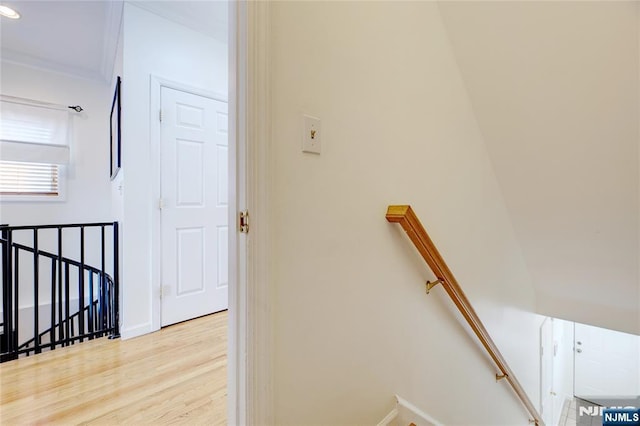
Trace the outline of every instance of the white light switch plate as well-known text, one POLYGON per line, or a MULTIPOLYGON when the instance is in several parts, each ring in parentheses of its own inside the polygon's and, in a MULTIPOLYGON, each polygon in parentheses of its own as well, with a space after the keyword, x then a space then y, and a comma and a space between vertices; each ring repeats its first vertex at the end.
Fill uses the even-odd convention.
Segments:
POLYGON ((321 152, 321 124, 320 119, 311 116, 303 115, 303 131, 302 152, 320 154, 321 152))

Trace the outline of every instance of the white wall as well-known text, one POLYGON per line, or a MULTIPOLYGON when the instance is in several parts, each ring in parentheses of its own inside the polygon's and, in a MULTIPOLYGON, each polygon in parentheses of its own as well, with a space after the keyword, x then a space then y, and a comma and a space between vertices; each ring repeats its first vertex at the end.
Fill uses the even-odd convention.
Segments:
POLYGON ((632 333, 640 334, 640 292, 638 239, 639 195, 638 72, 639 68, 637 2, 499 2, 482 1, 478 2, 440 2, 439 6, 502 192, 536 290, 537 311, 541 314, 632 333), (603 282, 607 284, 607 297, 602 297, 603 282))
POLYGON ((16 96, 66 105, 80 105, 85 109, 81 114, 73 114, 71 133, 71 161, 66 171, 67 192, 65 202, 10 202, 4 201, 0 204, 1 222, 13 225, 28 225, 99 221, 108 221, 111 217, 111 209, 109 193, 109 117, 111 102, 111 90, 105 83, 77 78, 71 76, 3 62, 1 72, 0 89, 3 95, 16 96))
POLYGON ((226 44, 177 24, 127 3, 124 8, 123 80, 122 84, 123 142, 122 215, 123 221, 122 256, 123 261, 121 278, 123 302, 122 311, 123 337, 130 337, 152 330, 152 299, 160 296, 153 292, 151 279, 152 225, 152 209, 157 208, 157 200, 152 199, 153 178, 150 154, 152 141, 150 137, 150 120, 157 118, 157 111, 150 111, 150 79, 151 75, 222 94, 227 94, 228 61, 226 44))
MULTIPOLYGON (((113 222, 109 182, 109 117, 112 93, 108 85, 102 82, 79 78, 63 74, 10 63, 2 62, 0 88, 1 94, 67 105, 81 105, 84 109, 83 113, 73 115, 70 125, 71 162, 64 169, 66 184, 66 198, 62 201, 26 202, 4 201, 0 203, 0 222, 12 225, 34 225, 91 222, 113 222)), ((19 306, 25 319, 32 316, 25 313, 34 307, 33 272, 30 268, 22 267, 20 271, 20 295, 19 306)), ((41 258, 39 293, 42 319, 41 329, 46 328, 49 318, 43 314, 49 309, 47 304, 50 300, 50 261, 41 258)), ((100 248, 99 231, 87 229, 86 234, 86 263, 100 268, 100 248)), ((75 229, 63 231, 63 256, 79 261, 79 231, 75 229)), ((57 253, 57 238, 55 230, 39 231, 39 249, 57 253)), ((32 232, 21 231, 14 233, 14 240, 32 246, 32 232)), ((111 233, 107 227, 107 269, 111 274, 111 233)), ((78 297, 77 285, 72 281, 70 292, 72 298, 78 297)), ((22 253, 21 259, 22 265, 32 262, 32 257, 22 253)), ((22 320, 21 333, 28 333, 32 327, 22 320)))
MULTIPOLYGON (((123 203, 123 187, 124 171, 122 168, 111 182, 111 189, 112 215, 122 221, 124 208, 123 203)), ((124 40, 123 31, 124 21, 119 29, 119 33, 113 72, 111 77, 110 86, 112 92, 114 91, 117 83, 117 77, 122 77, 124 71, 123 62, 124 40)))
POLYGON ((387 204, 411 203, 536 406, 539 402, 539 317, 533 314, 535 300, 532 284, 521 255, 479 129, 435 4, 412 2, 274 2, 271 9, 272 51, 273 200, 274 364, 276 425, 319 424, 346 425, 374 424, 393 408, 393 394, 398 394, 445 424, 527 424, 527 414, 506 382, 495 382, 496 369, 439 287, 426 297, 423 282, 432 276, 399 226, 385 222, 387 204), (319 156, 301 153, 301 113, 322 118, 323 153, 319 156))

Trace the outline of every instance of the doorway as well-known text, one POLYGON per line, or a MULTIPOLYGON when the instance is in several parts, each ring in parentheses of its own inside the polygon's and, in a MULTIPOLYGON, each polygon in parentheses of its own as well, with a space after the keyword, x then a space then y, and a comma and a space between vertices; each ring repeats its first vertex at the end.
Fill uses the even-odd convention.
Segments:
POLYGON ((165 326, 227 309, 228 305, 228 133, 228 107, 227 102, 161 85, 160 92, 161 113, 160 128, 160 182, 161 284, 162 288, 161 325, 165 326))

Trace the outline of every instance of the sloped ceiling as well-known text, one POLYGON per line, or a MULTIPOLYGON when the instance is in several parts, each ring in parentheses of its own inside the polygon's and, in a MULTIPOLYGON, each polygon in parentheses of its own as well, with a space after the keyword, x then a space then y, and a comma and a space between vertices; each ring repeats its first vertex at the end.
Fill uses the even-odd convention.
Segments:
POLYGON ((461 74, 465 83, 524 256, 535 283, 539 313, 590 324, 640 334, 639 235, 639 89, 638 2, 446 2, 440 4, 440 9, 461 74))

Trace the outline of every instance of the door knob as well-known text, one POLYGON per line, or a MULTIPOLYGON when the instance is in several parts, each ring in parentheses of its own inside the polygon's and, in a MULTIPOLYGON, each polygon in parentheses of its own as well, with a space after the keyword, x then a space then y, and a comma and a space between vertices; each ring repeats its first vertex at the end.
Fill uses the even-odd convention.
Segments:
POLYGON ((575 342, 579 345, 582 345, 582 342, 580 341, 575 342))
POLYGON ((577 350, 576 348, 576 352, 578 353, 581 353, 582 351, 582 350, 578 348, 577 350))

